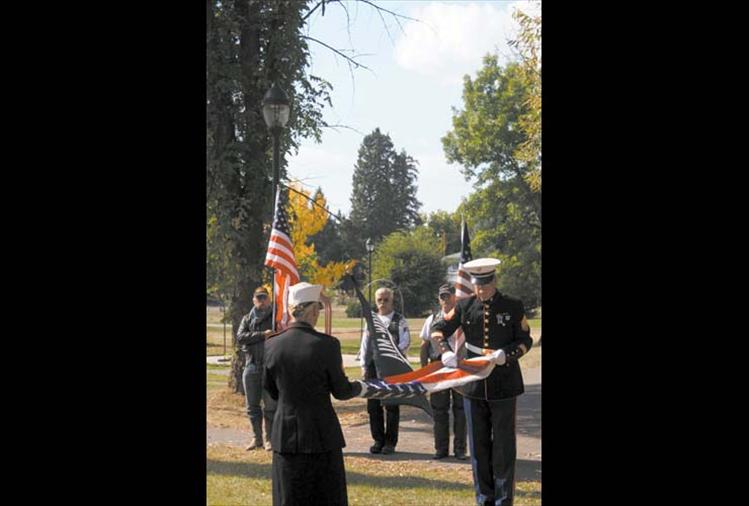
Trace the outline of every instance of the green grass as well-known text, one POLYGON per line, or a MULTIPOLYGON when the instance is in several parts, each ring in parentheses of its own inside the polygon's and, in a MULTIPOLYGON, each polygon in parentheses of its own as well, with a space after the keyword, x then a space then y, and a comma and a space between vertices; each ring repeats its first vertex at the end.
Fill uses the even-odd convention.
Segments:
MULTIPOLYGON (((448 467, 429 462, 389 461, 361 457, 345 456, 345 463, 349 505, 464 505, 475 503, 470 466, 448 467)), ((210 445, 207 449, 207 504, 226 506, 251 504, 256 505, 272 505, 271 477, 271 452, 247 452, 240 448, 223 445, 210 445)), ((537 481, 518 481, 516 485, 515 506, 541 506, 541 483, 537 481)))
MULTIPOLYGON (((359 318, 346 318, 343 306, 335 306, 333 310, 332 329, 332 334, 341 341, 342 354, 358 354, 361 336, 359 318)), ((206 356, 224 355, 224 337, 223 326, 219 324, 221 313, 219 308, 207 308, 208 324, 206 331, 207 339, 206 356)), ((417 355, 420 342, 419 334, 426 318, 409 318, 408 322, 411 333, 411 340, 410 355, 417 355)), ((534 338, 537 342, 541 325, 541 319, 530 319, 529 323, 533 331, 534 338)), ((226 334, 226 346, 227 354, 232 355, 232 332, 231 325, 227 325, 226 334)), ((321 318, 317 326, 319 330, 324 330, 324 320, 321 318)))

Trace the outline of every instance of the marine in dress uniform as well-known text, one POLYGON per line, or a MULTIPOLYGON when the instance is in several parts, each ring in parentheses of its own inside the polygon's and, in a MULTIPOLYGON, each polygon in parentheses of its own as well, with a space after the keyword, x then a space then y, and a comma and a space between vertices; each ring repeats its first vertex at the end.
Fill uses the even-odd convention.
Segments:
POLYGON ((513 505, 516 453, 516 397, 525 391, 518 359, 530 349, 533 343, 522 301, 500 294, 496 289, 495 268, 501 262, 497 259, 481 258, 462 265, 470 275, 476 292, 473 296, 458 301, 454 309, 432 325, 432 336, 438 339, 443 350, 442 363, 455 368, 457 358, 446 338, 462 326, 465 336, 466 358, 487 355, 491 356, 496 365, 491 374, 483 380, 472 382, 462 388, 477 505, 509 506, 513 505))
POLYGON ((342 448, 345 442, 339 421, 332 406, 330 395, 341 400, 349 399, 361 393, 361 383, 349 381, 344 372, 340 344, 337 339, 314 329, 322 305, 319 301, 321 286, 302 282, 290 287, 288 299, 293 321, 287 329, 269 338, 265 346, 264 387, 272 397, 278 401, 273 423, 271 442, 273 452, 272 467, 273 506, 314 505, 347 505, 347 492, 342 448))

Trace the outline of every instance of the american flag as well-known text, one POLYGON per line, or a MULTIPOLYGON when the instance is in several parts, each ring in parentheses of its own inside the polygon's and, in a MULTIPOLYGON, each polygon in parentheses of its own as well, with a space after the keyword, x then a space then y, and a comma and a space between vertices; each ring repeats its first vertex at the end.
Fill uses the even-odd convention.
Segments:
POLYGON ((457 275, 455 289, 456 287, 456 297, 458 299, 467 297, 473 294, 472 284, 470 280, 470 275, 463 269, 463 265, 473 259, 470 247, 470 238, 466 222, 462 220, 461 229, 461 255, 457 275))
MULTIPOLYGON (((467 225, 464 219, 462 219, 461 228, 461 255, 455 283, 456 293, 456 298, 461 299, 473 295, 473 291, 472 284, 470 280, 470 275, 463 268, 463 264, 472 260, 472 255, 470 247, 470 239, 467 225)), ((464 341, 464 334, 460 327, 456 332, 456 350, 459 350, 464 341)))
POLYGON ((264 265, 274 269, 274 292, 276 311, 275 317, 276 321, 275 329, 277 330, 285 328, 288 320, 287 310, 288 292, 289 287, 299 282, 299 276, 292 244, 290 237, 290 232, 288 216, 286 210, 287 196, 280 186, 276 194, 275 213, 266 257, 264 265))
POLYGON ((420 369, 396 375, 387 376, 382 379, 358 380, 362 385, 362 391, 358 397, 381 399, 400 399, 404 402, 409 399, 423 397, 425 393, 433 393, 462 386, 478 380, 484 379, 490 375, 495 366, 490 357, 482 356, 459 360, 459 367, 453 368, 445 366, 438 360, 420 369))

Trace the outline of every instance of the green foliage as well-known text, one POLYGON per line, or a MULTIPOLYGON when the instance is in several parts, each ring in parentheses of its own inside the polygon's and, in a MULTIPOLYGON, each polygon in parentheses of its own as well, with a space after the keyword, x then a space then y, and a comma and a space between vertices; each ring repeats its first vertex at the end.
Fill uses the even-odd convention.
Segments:
MULTIPOLYGON (((439 285, 445 281, 446 271, 441 262, 440 242, 427 227, 420 227, 411 232, 395 232, 387 236, 377 247, 373 256, 373 270, 372 279, 388 279, 397 285, 403 298, 405 315, 411 317, 421 316, 433 306, 439 285)), ((397 291, 395 308, 401 308, 397 291)))
POLYGON ((518 158, 518 152, 527 144, 529 137, 523 126, 524 118, 528 117, 532 95, 537 92, 529 83, 526 72, 520 63, 511 63, 504 67, 500 66, 496 56, 489 55, 484 58, 484 65, 473 80, 467 75, 464 80, 464 110, 454 111, 453 129, 442 139, 447 161, 462 164, 462 172, 468 178, 475 178, 475 191, 461 207, 471 230, 473 257, 495 256, 503 260, 499 270, 498 287, 502 291, 522 299, 528 308, 541 305, 541 199, 540 176, 534 179, 533 174, 540 170, 540 155, 537 161, 518 158))
POLYGON ((397 230, 406 230, 421 222, 417 211, 422 204, 416 199, 416 180, 418 175, 417 162, 403 150, 397 153, 389 135, 382 134, 378 128, 364 138, 360 147, 353 177, 352 188, 350 221, 344 233, 355 257, 361 257, 365 254, 364 243, 368 237, 376 242, 385 236, 397 230))
POLYGON ((449 213, 441 210, 436 212, 431 213, 426 220, 426 225, 431 231, 435 237, 439 237, 441 242, 441 251, 443 256, 461 251, 461 217, 460 212, 449 213))
POLYGON ((263 262, 272 213, 272 160, 271 139, 262 116, 261 105, 264 94, 275 80, 287 92, 291 103, 290 120, 281 137, 281 178, 285 174, 283 154, 297 147, 301 138, 312 137, 319 140, 322 125, 322 108, 330 102, 330 85, 321 78, 307 74, 309 51, 303 35, 304 15, 309 7, 306 2, 290 0, 225 1, 209 0, 207 4, 207 71, 206 75, 207 155, 207 290, 223 297, 228 303, 235 329, 244 313, 249 312, 251 290, 264 281, 263 262))
POLYGON ((315 245, 315 249, 319 260, 321 264, 326 264, 330 262, 350 260, 352 258, 344 242, 342 234, 342 226, 338 220, 330 218, 327 222, 322 230, 308 238, 308 243, 315 245))
POLYGON ((361 317, 361 303, 357 300, 353 299, 347 303, 345 309, 345 313, 347 317, 352 318, 357 318, 361 317))
POLYGON ((520 144, 515 154, 516 158, 528 164, 529 170, 525 177, 531 187, 535 191, 541 191, 541 164, 542 121, 541 114, 542 110, 541 57, 541 31, 542 25, 541 16, 531 16, 518 9, 513 16, 520 25, 520 31, 516 40, 509 43, 518 51, 521 67, 521 74, 527 88, 526 111, 519 119, 519 126, 526 135, 526 140, 520 144))
MULTIPOLYGON (((298 148, 301 139, 310 137, 320 140, 323 107, 330 104, 330 85, 322 79, 308 74, 309 51, 303 34, 308 3, 294 0, 239 0, 229 1, 207 0, 206 103, 207 280, 208 290, 226 300, 234 337, 241 318, 251 308, 251 291, 270 277, 263 264, 272 214, 272 141, 261 112, 262 98, 275 81, 287 92, 291 105, 289 121, 280 138, 280 178, 285 176, 285 153, 298 148)), ((234 363, 231 385, 241 392, 241 356, 234 363)))

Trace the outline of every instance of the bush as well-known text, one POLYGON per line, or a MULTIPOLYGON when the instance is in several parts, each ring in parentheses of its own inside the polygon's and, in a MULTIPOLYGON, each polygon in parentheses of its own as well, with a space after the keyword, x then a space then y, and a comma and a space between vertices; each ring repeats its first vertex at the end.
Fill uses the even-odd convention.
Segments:
MULTIPOLYGON (((405 317, 418 317, 429 311, 435 302, 439 285, 445 282, 447 272, 441 263, 439 240, 424 226, 410 233, 397 232, 389 235, 377 246, 373 260, 373 279, 388 279, 398 287, 403 298, 405 317)), ((400 303, 397 290, 395 308, 399 310, 400 303)))
POLYGON ((354 299, 347 303, 345 309, 345 313, 347 317, 352 318, 359 318, 361 315, 361 305, 358 300, 354 299))

